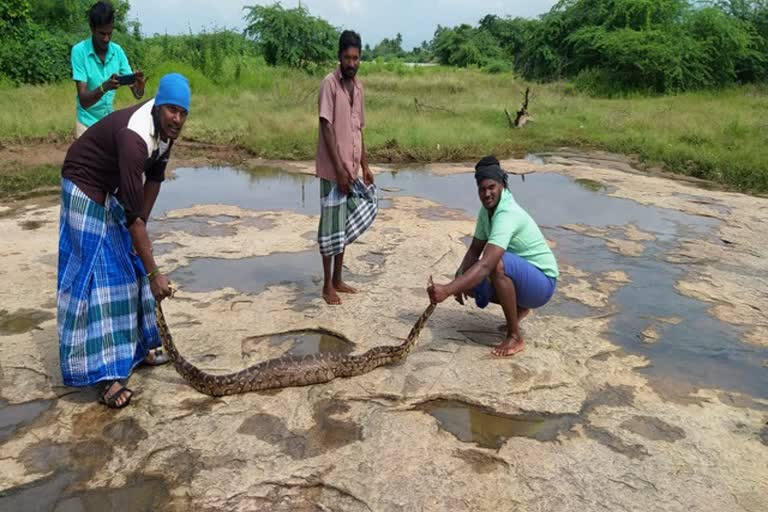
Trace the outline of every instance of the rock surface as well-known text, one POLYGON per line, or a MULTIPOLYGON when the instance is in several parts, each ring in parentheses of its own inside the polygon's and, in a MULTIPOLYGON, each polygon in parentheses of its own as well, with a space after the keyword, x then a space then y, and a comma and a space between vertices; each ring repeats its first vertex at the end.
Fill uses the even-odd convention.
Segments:
MULTIPOLYGON (((523 322, 527 350, 511 360, 491 357, 490 345, 499 341, 500 309, 461 306, 450 300, 439 306, 405 364, 326 384, 213 399, 193 391, 170 366, 136 371, 129 384, 137 392, 130 407, 116 412, 96 404, 92 392, 63 387, 59 371, 55 305, 58 206, 34 200, 3 211, 0 274, 3 284, 0 329, 0 509, 83 510, 219 510, 462 511, 537 510, 768 511, 768 400, 662 380, 638 371, 652 363, 646 357, 626 353, 607 336, 608 315, 564 316, 541 309, 523 322), (557 429, 545 440, 529 433, 501 438, 492 449, 472 440, 486 429, 517 433, 508 423, 532 416, 544 426, 557 419, 557 429), (463 404, 452 428, 422 408, 441 399, 463 404)), ((323 327, 340 333, 356 343, 355 352, 401 341, 426 305, 426 276, 445 283, 466 251, 462 238, 473 232, 473 220, 458 211, 433 218, 443 207, 426 199, 394 195, 369 232, 349 249, 345 261, 351 280, 362 292, 337 307, 326 306, 319 297, 319 259, 314 254, 317 216, 281 211, 258 211, 219 205, 201 205, 169 212, 164 221, 189 219, 194 228, 168 224, 157 232, 156 243, 166 244, 158 262, 166 271, 182 270, 195 258, 237 259, 308 253, 317 276, 297 282, 275 282, 252 294, 231 287, 195 292, 183 289, 163 306, 179 348, 193 363, 212 372, 237 370, 258 360, 249 339, 289 328, 323 327)), ((693 189, 689 184, 579 164, 534 165, 525 161, 504 161, 509 171, 558 173, 605 183, 611 196, 721 220, 717 240, 679 239, 673 264, 685 266, 677 285, 679 292, 711 304, 711 315, 744 329, 743 342, 767 344, 768 201, 738 194, 693 189)), ((611 311, 614 296, 631 278, 619 268, 594 274, 563 262, 562 298, 611 311)), ((569 226, 631 257, 655 241, 655 235, 625 224, 621 240, 604 230, 569 226)), ((682 318, 651 318, 645 337, 655 342, 664 327, 682 322, 682 318)), ((432 166, 437 173, 467 172, 467 166, 432 166)))

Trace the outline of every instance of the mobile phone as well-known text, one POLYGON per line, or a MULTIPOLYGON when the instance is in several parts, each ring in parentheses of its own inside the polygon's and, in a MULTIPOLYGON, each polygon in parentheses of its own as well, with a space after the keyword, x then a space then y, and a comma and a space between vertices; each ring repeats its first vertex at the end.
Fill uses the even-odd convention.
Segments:
POLYGON ((121 75, 116 77, 117 80, 120 85, 130 85, 134 83, 135 83, 136 79, 135 74, 131 74, 127 75, 121 75))

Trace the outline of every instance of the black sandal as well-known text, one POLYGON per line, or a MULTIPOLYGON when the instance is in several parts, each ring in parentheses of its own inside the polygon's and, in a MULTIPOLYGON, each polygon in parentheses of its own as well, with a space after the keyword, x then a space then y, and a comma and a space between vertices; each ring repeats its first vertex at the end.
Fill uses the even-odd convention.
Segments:
POLYGON ((115 382, 121 383, 120 381, 112 380, 104 381, 97 384, 97 388, 99 397, 99 402, 112 409, 119 409, 129 405, 130 402, 133 395, 133 391, 125 386, 121 385, 119 389, 113 393, 107 396, 109 390, 115 382), (129 393, 128 397, 122 405, 117 404, 118 399, 127 391, 129 393))

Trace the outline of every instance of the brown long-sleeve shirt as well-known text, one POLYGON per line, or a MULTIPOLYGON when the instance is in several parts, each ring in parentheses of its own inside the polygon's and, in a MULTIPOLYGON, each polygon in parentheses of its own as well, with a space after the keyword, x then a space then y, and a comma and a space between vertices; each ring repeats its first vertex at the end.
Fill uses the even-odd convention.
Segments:
POLYGON ((154 99, 143 103, 113 112, 93 125, 69 148, 62 169, 62 177, 70 180, 91 199, 103 205, 107 194, 115 195, 124 208, 129 226, 137 218, 144 216, 143 194, 144 174, 147 180, 163 182, 172 142, 163 151, 155 123, 151 113, 154 99))

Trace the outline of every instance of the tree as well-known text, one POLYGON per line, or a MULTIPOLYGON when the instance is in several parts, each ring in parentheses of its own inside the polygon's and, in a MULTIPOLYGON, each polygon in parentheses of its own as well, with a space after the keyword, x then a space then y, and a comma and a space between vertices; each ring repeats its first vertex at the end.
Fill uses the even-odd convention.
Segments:
POLYGON ((325 20, 311 16, 306 8, 302 6, 291 9, 283 9, 279 2, 268 6, 257 5, 243 7, 247 12, 245 19, 247 24, 244 33, 258 43, 262 50, 266 62, 271 65, 286 65, 299 68, 305 68, 313 64, 320 64, 333 60, 336 55, 336 48, 339 32, 325 20))
MULTIPOLYGON (((34 7, 30 12, 31 19, 37 23, 49 29, 58 29, 68 33, 83 34, 88 33, 88 22, 87 13, 96 0, 35 0, 34 7)), ((130 8, 129 0, 109 0, 115 10, 114 29, 119 32, 128 32, 127 15, 130 8)))
MULTIPOLYGON (((0 74, 16 82, 37 84, 62 80, 71 75, 69 57, 71 46, 88 34, 87 12, 93 2, 92 0, 37 0, 33 3, 29 0, 0 0, 0 74)), ((119 36, 126 28, 125 20, 129 9, 129 0, 112 0, 115 11, 115 31, 119 36)), ((132 39, 128 36, 121 38, 121 44, 129 43, 124 47, 134 63, 137 52, 132 39)))
POLYGON ((30 7, 29 0, 5 0, 0 3, 0 35, 4 40, 8 37, 13 35, 13 32, 25 26, 31 21, 30 14, 30 7))
POLYGON ((421 45, 417 47, 414 47, 410 53, 405 55, 404 58, 411 62, 422 63, 427 63, 431 61, 434 57, 432 53, 430 44, 426 41, 422 41, 421 45))
POLYGON ((720 86, 740 80, 755 80, 763 73, 766 63, 765 42, 753 25, 737 16, 732 16, 717 7, 708 7, 692 13, 686 22, 686 29, 703 47, 704 59, 711 72, 714 85, 720 86))
POLYGON ((471 65, 483 66, 490 62, 502 60, 503 55, 497 41, 488 32, 476 29, 466 23, 454 28, 448 28, 438 25, 432 44, 434 54, 442 64, 464 67, 471 65))
POLYGON ((401 58, 405 56, 405 52, 402 47, 402 34, 397 33, 396 37, 392 39, 385 38, 375 46, 371 52, 371 59, 380 58, 388 59, 393 58, 401 58))
POLYGON ((531 29, 537 24, 537 20, 530 20, 518 17, 516 18, 504 18, 494 15, 488 15, 480 20, 478 29, 486 32, 495 38, 500 46, 509 57, 514 57, 522 51, 528 39, 531 29))
MULTIPOLYGON (((738 81, 753 81, 766 74, 766 45, 753 16, 767 0, 723 0, 718 8, 690 0, 562 0, 546 14, 531 24, 524 33, 522 48, 515 56, 516 69, 529 79, 549 80, 563 78, 576 78, 577 84, 593 90, 608 91, 644 90, 661 93, 721 86, 738 81)), ((486 17, 484 25, 500 39, 498 19, 486 17)))

